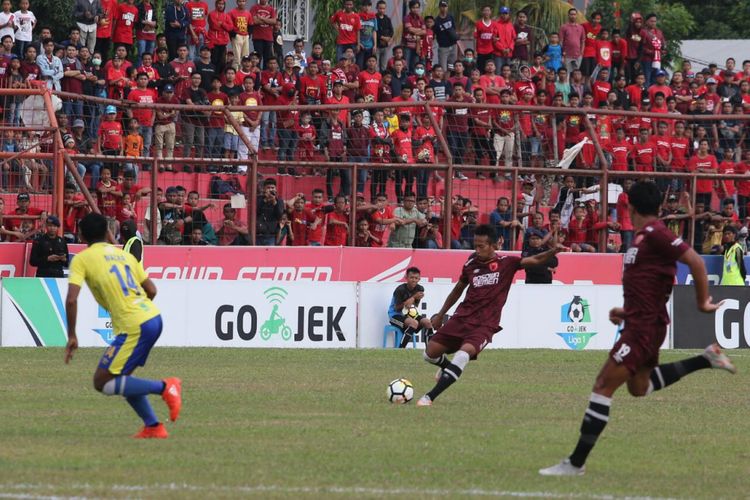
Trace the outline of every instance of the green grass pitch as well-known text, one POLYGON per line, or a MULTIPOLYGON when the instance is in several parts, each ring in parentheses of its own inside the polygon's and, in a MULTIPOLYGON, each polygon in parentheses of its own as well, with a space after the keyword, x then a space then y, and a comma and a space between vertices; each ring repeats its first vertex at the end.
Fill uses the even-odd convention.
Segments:
MULTIPOLYGON (((62 349, 0 349, 0 498, 46 498, 57 496, 136 498, 461 498, 473 497, 582 498, 655 497, 686 498, 747 498, 750 473, 749 422, 750 357, 739 351, 734 358, 740 374, 704 370, 665 390, 639 400, 622 391, 615 396, 610 422, 590 458, 586 476, 575 478, 543 478, 536 471, 562 459, 574 446, 593 379, 606 354, 600 351, 488 350, 468 366, 462 378, 429 408, 390 405, 385 395, 388 382, 403 375, 414 383, 416 398, 431 387, 435 370, 422 361, 420 352, 411 350, 285 350, 156 348, 147 367, 136 372, 143 377, 179 376, 183 379, 184 403, 180 421, 168 425, 170 439, 143 441, 129 438, 141 425, 124 399, 99 395, 92 388, 91 377, 101 349, 82 349, 69 366, 64 365, 62 349)), ((159 417, 165 418, 168 410, 159 397, 151 397, 159 417)), ((664 352, 661 359, 668 361, 688 356, 687 352, 664 352)))

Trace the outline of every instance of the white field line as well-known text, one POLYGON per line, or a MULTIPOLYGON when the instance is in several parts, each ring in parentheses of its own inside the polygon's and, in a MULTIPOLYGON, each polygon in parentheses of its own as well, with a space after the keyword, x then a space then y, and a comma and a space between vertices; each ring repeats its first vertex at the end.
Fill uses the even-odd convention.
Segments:
POLYGON ((137 493, 161 491, 170 492, 219 492, 233 494, 258 494, 269 493, 323 495, 328 494, 353 495, 400 496, 422 496, 445 497, 463 496, 513 498, 541 498, 564 499, 569 498, 595 500, 671 500, 664 498, 637 496, 622 496, 611 494, 562 493, 539 491, 517 491, 474 489, 452 489, 380 488, 347 486, 311 487, 292 487, 272 485, 240 486, 207 486, 178 483, 143 485, 91 485, 87 483, 66 485, 10 483, 12 484, 0 484, 0 498, 40 500, 72 499, 81 500, 87 498, 80 496, 69 497, 45 494, 28 493, 34 491, 69 489, 82 491, 104 488, 114 492, 137 493))

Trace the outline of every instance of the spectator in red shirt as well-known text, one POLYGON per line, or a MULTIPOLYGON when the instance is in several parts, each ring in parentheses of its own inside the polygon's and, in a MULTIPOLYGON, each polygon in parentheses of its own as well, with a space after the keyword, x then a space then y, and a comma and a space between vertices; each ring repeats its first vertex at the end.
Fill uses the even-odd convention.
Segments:
POLYGON ((345 49, 350 48, 356 52, 359 45, 361 21, 359 14, 353 11, 354 5, 354 0, 344 0, 343 5, 343 10, 338 11, 329 19, 337 30, 336 49, 336 62, 342 59, 345 49))
POLYGON ((607 101, 607 97, 612 88, 609 82, 609 68, 605 67, 597 68, 596 80, 592 76, 591 88, 594 107, 600 107, 602 103, 607 101))
MULTIPOLYGON (((750 180, 739 180, 736 183, 739 217, 744 221, 746 216, 748 215, 748 203, 750 203, 750 180)), ((743 161, 738 163, 735 167, 735 174, 744 174, 750 179, 750 149, 743 149, 743 161)))
POLYGON ((342 194, 335 197, 334 210, 326 215, 326 227, 325 246, 343 246, 347 245, 349 226, 349 217, 346 210, 347 206, 346 198, 342 194))
POLYGON ((311 225, 315 222, 316 218, 312 211, 305 207, 305 197, 300 193, 290 201, 291 208, 288 212, 288 216, 291 223, 291 227, 293 236, 292 241, 292 246, 306 246, 309 244, 308 235, 311 225))
POLYGON ((491 19, 492 9, 490 6, 483 6, 481 13, 482 18, 475 23, 474 36, 477 54, 477 66, 481 72, 484 72, 486 61, 493 60, 494 54, 494 42, 498 35, 497 24, 491 19))
MULTIPOLYGON (((688 162, 688 171, 692 172, 707 173, 716 173, 718 170, 718 163, 715 156, 709 152, 709 140, 704 138, 700 140, 698 149, 688 162)), ((698 179, 696 183, 696 203, 703 203, 708 210, 711 205, 714 181, 709 179, 698 179)))
POLYGON ((515 46, 516 34, 515 28, 510 18, 510 8, 506 6, 502 6, 499 10, 499 17, 496 21, 497 38, 494 40, 493 49, 493 56, 495 67, 499 70, 505 65, 510 63, 515 46))
MULTIPOLYGON (((412 165, 415 163, 413 154, 412 133, 410 129, 412 114, 401 111, 398 116, 399 124, 399 128, 391 134, 397 163, 412 165)), ((395 183, 395 191, 398 203, 402 202, 403 192, 412 192, 415 177, 412 169, 405 170, 396 170, 395 183), (402 190, 402 185, 405 180, 405 185, 402 190)))
POLYGON ((253 21, 252 38, 254 51, 258 53, 260 56, 263 69, 267 69, 269 60, 274 54, 273 48, 274 44, 274 28, 277 22, 278 17, 275 8, 269 4, 269 0, 260 0, 250 8, 250 13, 253 21))
MULTIPOLYGON (((98 149, 103 155, 114 156, 123 156, 123 131, 121 123, 116 120, 117 116, 117 110, 114 106, 110 105, 105 108, 105 118, 100 124, 98 132, 98 149)), ((109 167, 111 173, 116 176, 118 172, 116 163, 104 165, 109 167)))
POLYGON ((226 48, 230 41, 230 33, 234 28, 234 23, 232 18, 225 10, 226 3, 225 0, 216 0, 216 9, 208 14, 208 31, 206 37, 206 42, 211 50, 211 62, 215 67, 218 74, 225 70, 226 48))
POLYGON ((629 159, 633 145, 626 140, 624 128, 620 127, 616 129, 615 140, 608 143, 604 146, 605 151, 609 152, 612 158, 611 167, 613 171, 628 171, 629 163, 629 159))
POLYGON ((404 48, 404 56, 406 63, 406 70, 413 73, 417 62, 425 63, 422 51, 422 39, 427 33, 426 25, 420 14, 420 2, 417 0, 410 0, 408 4, 409 12, 403 19, 402 47, 404 48))
POLYGON ((118 4, 114 20, 114 24, 112 40, 115 45, 123 45, 127 48, 127 52, 130 53, 133 47, 134 31, 138 18, 138 9, 135 5, 135 0, 126 0, 126 2, 118 4))
POLYGON ((249 31, 254 22, 252 15, 249 11, 245 9, 247 0, 237 0, 237 7, 229 13, 233 23, 233 31, 235 34, 232 43, 233 50, 236 61, 241 61, 242 58, 250 54, 249 31))
MULTIPOLYGON (((140 134, 143 138, 143 150, 145 155, 150 156, 150 150, 152 142, 154 119, 154 110, 150 107, 128 108, 129 117, 136 119, 140 125, 140 134)), ((136 89, 131 90, 128 96, 127 100, 146 105, 156 103, 158 97, 154 88, 148 88, 149 79, 147 73, 141 72, 136 75, 136 89)))
POLYGON ((574 207, 573 216, 569 222, 567 230, 567 240, 573 252, 587 252, 592 253, 596 251, 595 247, 587 243, 588 233, 591 226, 591 220, 586 217, 586 205, 582 203, 574 207))
POLYGON ((631 245, 634 234, 634 227, 630 216, 629 205, 628 192, 634 183, 632 179, 623 179, 623 192, 619 194, 616 205, 616 211, 618 224, 620 225, 621 245, 620 253, 625 253, 631 245))
POLYGON ((189 48, 189 56, 190 60, 195 60, 198 55, 198 49, 202 46, 206 44, 207 22, 208 16, 208 5, 205 1, 199 0, 190 0, 185 5, 190 17, 190 23, 187 30, 187 41, 189 48))
MULTIPOLYGON (((613 56, 613 43, 609 38, 609 30, 602 28, 595 43, 596 59, 596 66, 592 75, 591 79, 596 80, 599 71, 604 68, 612 70, 613 56)), ((612 72, 610 70, 610 76, 614 76, 612 72)))
MULTIPOLYGON (((463 164, 464 155, 468 146, 469 132, 469 109, 465 108, 456 107, 450 109, 446 116, 446 129, 449 147, 455 163, 459 165, 463 164)), ((464 103, 470 103, 474 100, 465 93, 463 85, 457 83, 453 88, 453 92, 449 102, 464 103)), ((462 180, 467 179, 462 172, 456 171, 456 177, 462 180)))
POLYGON ((370 219, 372 223, 370 231, 377 241, 381 244, 376 246, 383 246, 383 243, 387 241, 385 234, 399 219, 394 216, 393 208, 388 203, 386 194, 382 192, 375 197, 375 202, 376 206, 374 211, 370 215, 370 219))
POLYGON ((654 172, 654 163, 656 152, 656 144, 652 141, 649 128, 642 127, 639 131, 638 141, 633 149, 633 156, 635 167, 635 171, 642 172, 654 172))
POLYGON ((359 88, 359 93, 365 98, 365 102, 378 102, 379 90, 383 77, 377 70, 377 60, 375 56, 369 56, 366 61, 367 66, 365 70, 360 72, 358 76, 359 88))

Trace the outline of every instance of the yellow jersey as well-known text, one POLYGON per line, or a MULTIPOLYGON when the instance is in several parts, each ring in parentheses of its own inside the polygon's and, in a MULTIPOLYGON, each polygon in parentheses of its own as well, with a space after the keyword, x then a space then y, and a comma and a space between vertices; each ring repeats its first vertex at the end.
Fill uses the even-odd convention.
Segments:
POLYGON ((141 285, 147 278, 142 266, 132 255, 108 243, 96 243, 75 256, 70 266, 69 281, 71 285, 81 286, 85 281, 97 302, 111 314, 113 332, 116 336, 122 333, 135 334, 140 333, 140 325, 160 314, 159 310, 147 296, 141 285))

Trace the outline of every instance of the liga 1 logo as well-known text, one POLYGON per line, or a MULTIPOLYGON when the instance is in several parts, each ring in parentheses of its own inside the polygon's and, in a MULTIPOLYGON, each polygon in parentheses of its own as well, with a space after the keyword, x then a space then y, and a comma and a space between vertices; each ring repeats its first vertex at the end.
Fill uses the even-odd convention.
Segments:
POLYGON ((561 337, 569 348, 576 350, 584 350, 590 340, 597 332, 591 331, 593 324, 591 320, 590 307, 588 301, 580 296, 575 295, 571 302, 561 305, 561 322, 560 331, 556 333, 561 337))

